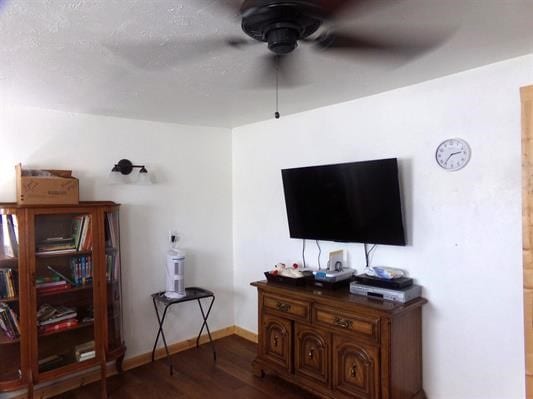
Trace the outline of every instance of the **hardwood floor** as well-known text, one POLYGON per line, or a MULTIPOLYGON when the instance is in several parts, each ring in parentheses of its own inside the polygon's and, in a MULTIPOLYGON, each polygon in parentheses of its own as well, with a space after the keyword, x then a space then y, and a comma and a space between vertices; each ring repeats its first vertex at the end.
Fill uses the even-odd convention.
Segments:
MULTIPOLYGON (((176 354, 172 358, 175 369, 173 377, 169 375, 169 368, 164 359, 128 371, 121 375, 109 378, 108 383, 110 399, 227 399, 315 399, 316 397, 299 388, 273 376, 258 378, 251 373, 251 363, 255 356, 257 345, 234 335, 216 341, 217 361, 215 366, 210 345, 204 345, 198 349, 192 349, 176 354)), ((55 397, 55 399, 91 399, 99 397, 99 383, 95 383, 55 397)))

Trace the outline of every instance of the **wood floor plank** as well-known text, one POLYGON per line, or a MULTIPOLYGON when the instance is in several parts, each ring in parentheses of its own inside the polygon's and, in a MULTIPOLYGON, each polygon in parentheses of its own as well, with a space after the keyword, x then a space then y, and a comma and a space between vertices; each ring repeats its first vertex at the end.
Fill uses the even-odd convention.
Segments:
MULTIPOLYGON (((276 399, 316 399, 316 397, 297 387, 273 376, 261 378, 255 377, 252 372, 251 363, 257 352, 257 345, 240 337, 234 335, 216 341, 217 361, 214 363, 211 347, 207 344, 177 354, 171 357, 175 368, 174 375, 170 377, 169 368, 165 358, 128 371, 123 374, 108 379, 109 399, 276 399)), ((98 382, 55 397, 55 399, 86 399, 99 397, 100 384, 98 382)))

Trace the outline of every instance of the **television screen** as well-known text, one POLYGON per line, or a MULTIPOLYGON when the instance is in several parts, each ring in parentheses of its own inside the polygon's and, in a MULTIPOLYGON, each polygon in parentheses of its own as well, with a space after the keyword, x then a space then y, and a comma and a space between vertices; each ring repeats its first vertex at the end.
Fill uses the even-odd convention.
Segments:
POLYGON ((290 237, 295 238, 347 242, 355 242, 392 245, 406 245, 405 241, 400 193, 397 158, 298 168, 282 170, 283 185, 290 233, 290 237))

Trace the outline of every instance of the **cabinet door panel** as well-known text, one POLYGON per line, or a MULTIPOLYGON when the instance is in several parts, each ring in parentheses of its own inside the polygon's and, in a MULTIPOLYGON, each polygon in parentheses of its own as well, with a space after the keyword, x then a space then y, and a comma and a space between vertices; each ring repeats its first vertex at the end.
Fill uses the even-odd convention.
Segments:
POLYGON ((28 333, 21 328, 23 321, 20 317, 23 310, 20 297, 21 293, 19 279, 24 279, 24 273, 20 272, 19 256, 23 257, 24 249, 19 247, 19 225, 20 221, 14 209, 0 208, 0 215, 0 390, 4 387, 14 387, 21 383, 22 374, 21 351, 21 341, 28 338, 20 335, 28 333))
POLYGON ((291 321, 266 314, 264 314, 263 319, 262 331, 263 337, 261 350, 263 357, 284 368, 291 372, 292 366, 292 348, 291 325, 291 321))
POLYGON ((31 316, 34 321, 37 333, 33 343, 34 377, 39 381, 55 378, 71 369, 83 368, 96 364, 97 360, 95 341, 97 336, 95 318, 96 301, 94 278, 95 265, 93 248, 96 240, 95 214, 92 209, 77 208, 57 210, 46 209, 34 209, 31 213, 31 236, 30 247, 32 270, 31 280, 32 292, 31 316))
POLYGON ((306 326, 296 323, 295 328, 296 351, 295 349, 295 373, 312 379, 317 382, 329 386, 330 354, 330 343, 329 334, 314 327, 306 326))
POLYGON ((104 212, 103 222, 104 226, 105 256, 105 272, 106 290, 105 290, 107 320, 106 327, 106 349, 108 353, 121 348, 123 344, 122 296, 121 283, 120 241, 119 226, 119 215, 118 208, 104 212))
POLYGON ((334 363, 334 389, 351 397, 362 399, 373 399, 379 397, 379 352, 377 348, 364 344, 360 344, 343 337, 334 336, 333 365, 334 363))

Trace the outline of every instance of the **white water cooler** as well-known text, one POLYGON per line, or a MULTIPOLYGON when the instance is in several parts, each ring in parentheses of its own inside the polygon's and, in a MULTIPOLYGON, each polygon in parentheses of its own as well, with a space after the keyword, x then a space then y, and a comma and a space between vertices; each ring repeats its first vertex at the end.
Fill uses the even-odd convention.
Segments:
POLYGON ((172 247, 167 254, 167 276, 165 296, 169 298, 181 298, 186 295, 185 290, 184 272, 185 264, 185 253, 182 251, 172 247))

